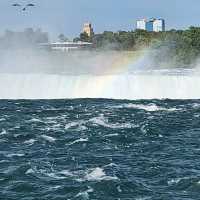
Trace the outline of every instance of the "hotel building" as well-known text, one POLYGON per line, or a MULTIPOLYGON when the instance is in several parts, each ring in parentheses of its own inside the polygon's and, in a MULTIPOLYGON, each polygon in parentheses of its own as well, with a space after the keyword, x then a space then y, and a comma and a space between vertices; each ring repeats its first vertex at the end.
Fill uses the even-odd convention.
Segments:
POLYGON ((158 32, 165 31, 165 20, 163 19, 150 19, 152 20, 140 19, 142 20, 137 20, 136 25, 137 29, 141 30, 145 30, 149 32, 158 32))

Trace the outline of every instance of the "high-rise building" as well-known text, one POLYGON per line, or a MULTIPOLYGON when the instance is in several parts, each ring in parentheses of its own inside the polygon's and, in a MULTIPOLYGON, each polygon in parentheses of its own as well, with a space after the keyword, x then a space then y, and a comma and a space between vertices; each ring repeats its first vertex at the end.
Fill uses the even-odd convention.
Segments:
POLYGON ((155 19, 153 23, 153 31, 158 32, 165 31, 165 23, 164 19, 155 19))
POLYGON ((165 23, 164 19, 153 19, 149 20, 143 19, 142 20, 138 20, 136 26, 137 24, 137 29, 144 30, 151 32, 154 32, 152 31, 156 32, 165 31, 165 23))
POLYGON ((91 23, 87 22, 88 23, 84 23, 83 32, 88 33, 86 34, 90 37, 94 35, 94 33, 91 23))
POLYGON ((142 30, 146 30, 146 24, 147 20, 145 19, 140 19, 142 20, 137 20, 136 24, 137 28, 138 29, 142 30))
POLYGON ((154 20, 150 20, 146 22, 146 31, 150 32, 154 31, 154 20))

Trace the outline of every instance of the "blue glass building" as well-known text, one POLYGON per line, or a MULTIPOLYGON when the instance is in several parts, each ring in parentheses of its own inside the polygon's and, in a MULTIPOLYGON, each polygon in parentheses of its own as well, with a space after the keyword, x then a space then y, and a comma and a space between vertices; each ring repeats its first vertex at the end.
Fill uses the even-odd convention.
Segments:
POLYGON ((148 21, 146 23, 146 31, 150 31, 149 32, 153 31, 153 27, 155 27, 153 25, 154 21, 152 20, 148 21))
POLYGON ((165 31, 165 20, 163 19, 153 19, 149 20, 143 19, 141 20, 137 20, 137 29, 145 30, 149 32, 156 32, 165 31))

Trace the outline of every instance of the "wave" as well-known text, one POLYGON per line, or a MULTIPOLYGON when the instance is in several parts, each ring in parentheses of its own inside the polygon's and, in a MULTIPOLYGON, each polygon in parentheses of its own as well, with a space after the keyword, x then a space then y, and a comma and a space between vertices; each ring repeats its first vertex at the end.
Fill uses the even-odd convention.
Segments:
POLYGON ((141 74, 142 75, 137 74, 93 75, 93 74, 72 76, 73 75, 39 74, 0 74, 0 99, 49 99, 94 98, 124 99, 167 99, 165 98, 174 99, 200 99, 200 76, 188 75, 169 75, 153 74, 149 75, 141 74))
POLYGON ((66 145, 70 145, 69 146, 77 143, 86 142, 88 141, 88 138, 82 138, 78 139, 66 145))
POLYGON ((25 173, 26 175, 33 174, 34 174, 34 170, 32 168, 28 169, 25 173))
POLYGON ((87 127, 83 125, 86 123, 84 120, 82 120, 80 121, 71 122, 65 125, 65 130, 73 130, 71 129, 78 131, 82 131, 87 130, 87 127))
POLYGON ((67 178, 68 177, 73 177, 74 175, 70 172, 68 170, 64 170, 59 172, 55 171, 51 166, 50 169, 46 168, 47 169, 39 169, 36 167, 32 167, 34 168, 29 168, 25 173, 25 174, 30 176, 31 175, 38 177, 38 178, 42 178, 42 179, 46 177, 57 180, 62 180, 67 178))
POLYGON ((86 200, 89 200, 89 193, 95 192, 94 191, 94 189, 90 187, 88 187, 88 189, 86 191, 80 192, 74 197, 81 197, 86 200))
POLYGON ((126 103, 128 104, 124 104, 117 106, 113 106, 113 108, 131 108, 135 109, 144 110, 150 112, 162 111, 166 111, 171 112, 179 110, 180 109, 174 108, 166 108, 158 106, 157 105, 153 103, 145 105, 144 104, 140 104, 126 103))
POLYGON ((136 127, 129 123, 110 123, 106 117, 105 118, 103 114, 102 114, 97 117, 92 118, 88 121, 94 124, 102 126, 107 128, 116 129, 130 129, 134 127, 136 127))
POLYGON ((94 169, 91 170, 83 179, 83 180, 92 181, 97 181, 108 180, 106 181, 113 180, 118 180, 118 178, 117 177, 107 176, 104 171, 104 169, 98 167, 94 169))
POLYGON ((2 129, 2 131, 0 133, 1 136, 4 135, 8 134, 6 133, 8 132, 4 129, 2 129))
POLYGON ((16 157, 22 157, 26 155, 22 153, 10 153, 12 154, 8 154, 5 156, 9 158, 16 157))
POLYGON ((32 119, 26 121, 29 123, 45 123, 41 120, 36 118, 32 118, 32 119))
POLYGON ((37 140, 33 139, 29 139, 31 140, 27 140, 23 143, 29 145, 30 145, 30 146, 34 144, 37 140))
POLYGON ((50 136, 44 135, 40 136, 45 140, 49 142, 55 142, 57 140, 55 138, 50 136))

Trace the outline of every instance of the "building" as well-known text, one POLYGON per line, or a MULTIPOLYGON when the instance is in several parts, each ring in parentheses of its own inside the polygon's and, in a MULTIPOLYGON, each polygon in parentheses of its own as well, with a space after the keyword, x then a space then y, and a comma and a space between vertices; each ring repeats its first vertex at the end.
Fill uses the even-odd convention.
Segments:
POLYGON ((137 29, 142 30, 146 30, 146 24, 147 20, 145 19, 140 19, 142 20, 137 20, 136 24, 137 28, 137 29))
POLYGON ((84 34, 84 32, 87 33, 88 36, 90 37, 94 35, 94 33, 91 23, 87 22, 89 23, 84 23, 83 32, 84 34))
POLYGON ((149 32, 153 32, 154 30, 154 20, 150 20, 146 22, 146 29, 145 30, 149 32))
POLYGON ((155 19, 153 23, 153 31, 158 32, 165 31, 165 20, 163 19, 155 19))
POLYGON ((44 49, 52 51, 59 51, 66 52, 80 50, 88 50, 93 48, 93 44, 92 43, 84 42, 78 41, 80 42, 61 42, 47 43, 43 43, 38 46, 42 49, 44 49))
POLYGON ((137 24, 136 22, 137 29, 144 30, 151 32, 158 32, 165 31, 165 20, 163 19, 153 19, 149 20, 143 19, 141 20, 137 20, 137 24))

